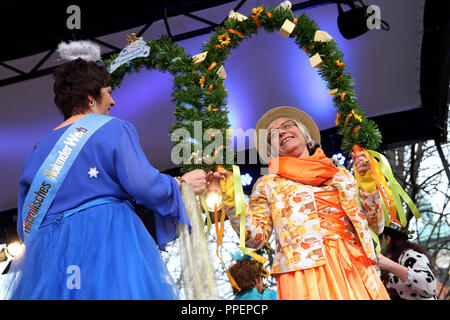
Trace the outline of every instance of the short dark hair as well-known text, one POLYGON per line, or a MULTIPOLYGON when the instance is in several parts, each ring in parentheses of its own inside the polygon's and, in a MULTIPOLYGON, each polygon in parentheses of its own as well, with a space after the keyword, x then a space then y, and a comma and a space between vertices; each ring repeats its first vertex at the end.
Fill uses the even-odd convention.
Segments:
POLYGON ((426 247, 423 245, 415 242, 409 241, 407 236, 398 231, 394 230, 391 228, 385 227, 382 235, 388 235, 391 237, 391 241, 386 249, 386 253, 394 262, 398 262, 400 257, 403 252, 409 249, 416 251, 425 255, 428 259, 430 263, 430 268, 434 274, 437 271, 435 262, 432 256, 426 247))
POLYGON ((242 293, 255 287, 257 283, 257 280, 261 279, 262 268, 261 264, 254 260, 239 260, 229 268, 229 272, 241 290, 239 291, 233 287, 233 293, 236 295, 242 293))
POLYGON ((65 63, 57 68, 54 72, 53 76, 55 81, 54 84, 54 90, 55 96, 54 101, 57 107, 62 113, 65 120, 76 114, 83 113, 89 109, 88 103, 89 103, 88 94, 97 100, 101 98, 101 89, 112 85, 112 80, 110 75, 105 68, 98 65, 94 62, 88 61, 78 58, 78 59, 65 63))

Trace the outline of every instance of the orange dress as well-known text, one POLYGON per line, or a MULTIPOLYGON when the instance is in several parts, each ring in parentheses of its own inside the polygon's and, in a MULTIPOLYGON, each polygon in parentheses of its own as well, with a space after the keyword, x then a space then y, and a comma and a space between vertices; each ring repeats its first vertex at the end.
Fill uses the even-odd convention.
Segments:
POLYGON ((355 240, 354 229, 340 204, 338 192, 328 187, 314 187, 314 194, 318 213, 320 220, 320 227, 322 234, 326 263, 312 268, 277 274, 278 296, 280 300, 389 300, 389 296, 376 271, 373 261, 368 258, 363 249, 355 240))

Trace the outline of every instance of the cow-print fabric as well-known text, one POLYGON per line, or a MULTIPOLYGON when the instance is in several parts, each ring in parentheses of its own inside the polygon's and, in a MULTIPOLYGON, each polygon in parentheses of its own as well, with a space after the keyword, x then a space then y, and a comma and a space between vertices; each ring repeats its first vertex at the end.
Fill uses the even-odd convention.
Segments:
POLYGON ((388 289, 394 289, 401 299, 414 300, 436 300, 436 280, 431 270, 429 260, 425 255, 411 249, 406 250, 400 255, 398 263, 408 268, 408 280, 404 284, 398 277, 391 273, 389 275, 389 280, 387 286, 388 289))

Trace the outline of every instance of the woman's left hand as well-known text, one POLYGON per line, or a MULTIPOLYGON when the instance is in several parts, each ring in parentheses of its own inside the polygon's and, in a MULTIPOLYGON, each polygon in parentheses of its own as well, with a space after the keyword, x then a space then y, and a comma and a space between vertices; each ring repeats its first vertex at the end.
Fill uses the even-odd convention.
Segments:
POLYGON ((218 172, 213 172, 211 171, 207 173, 207 179, 208 183, 207 188, 210 192, 211 191, 217 192, 220 188, 220 180, 226 178, 224 179, 228 179, 231 175, 228 171, 224 170, 222 170, 218 172))
POLYGON ((202 194, 206 187, 206 181, 207 175, 205 171, 200 169, 196 169, 185 174, 182 177, 192 188, 196 194, 202 194))
POLYGON ((360 175, 362 175, 370 169, 368 162, 369 161, 365 156, 364 152, 362 151, 361 151, 356 154, 353 151, 352 154, 352 158, 357 171, 360 175))

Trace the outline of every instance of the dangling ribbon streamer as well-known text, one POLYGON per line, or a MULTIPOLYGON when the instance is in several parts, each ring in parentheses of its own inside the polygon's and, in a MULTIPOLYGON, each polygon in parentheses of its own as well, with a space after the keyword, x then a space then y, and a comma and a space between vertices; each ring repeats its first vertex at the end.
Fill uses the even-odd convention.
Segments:
POLYGON ((382 204, 384 213, 386 218, 388 212, 390 217, 384 221, 387 226, 393 221, 405 227, 408 224, 401 200, 402 199, 408 206, 416 219, 421 217, 420 213, 411 199, 394 177, 392 170, 387 159, 378 152, 364 149, 358 145, 353 146, 353 151, 356 153, 363 151, 367 159, 369 159, 369 166, 383 200, 382 204), (388 201, 386 198, 387 195, 388 201))
MULTIPOLYGON (((222 212, 220 220, 220 227, 219 227, 217 207, 217 204, 215 204, 214 207, 215 231, 216 230, 217 243, 216 254, 217 256, 224 266, 228 277, 231 284, 233 288, 237 289, 239 291, 241 290, 228 270, 226 266, 219 253, 219 248, 222 244, 222 240, 224 232, 224 228, 225 212, 222 205, 221 212, 222 210, 222 212)), ((207 214, 209 214, 208 211, 207 214)))
POLYGON ((245 205, 243 189, 241 180, 241 176, 239 167, 233 164, 234 193, 235 191, 235 202, 236 216, 240 216, 240 248, 243 253, 249 255, 257 261, 263 264, 267 262, 267 259, 259 255, 254 252, 252 252, 256 250, 249 248, 247 248, 245 244, 246 233, 245 222, 245 216, 246 214, 245 209, 245 205))
POLYGON ((381 252, 380 245, 380 243, 378 235, 370 229, 370 234, 371 232, 372 237, 376 244, 375 249, 375 253, 378 254, 381 252))
POLYGON ((393 174, 392 170, 387 159, 381 154, 375 151, 368 150, 369 154, 381 162, 379 165, 381 171, 388 181, 391 189, 396 206, 398 216, 400 220, 402 226, 406 227, 407 223, 406 215, 402 204, 401 199, 405 202, 410 209, 416 219, 420 219, 421 215, 414 203, 395 178, 393 174))
POLYGON ((396 207, 395 203, 393 199, 392 192, 388 185, 386 180, 380 169, 377 161, 369 154, 367 150, 358 145, 354 145, 353 150, 356 154, 363 150, 365 156, 369 161, 369 166, 377 186, 377 188, 384 202, 384 204, 389 212, 390 216, 389 222, 394 221, 400 224, 400 223, 396 218, 396 207), (388 197, 389 201, 385 198, 388 197))

